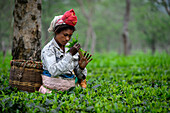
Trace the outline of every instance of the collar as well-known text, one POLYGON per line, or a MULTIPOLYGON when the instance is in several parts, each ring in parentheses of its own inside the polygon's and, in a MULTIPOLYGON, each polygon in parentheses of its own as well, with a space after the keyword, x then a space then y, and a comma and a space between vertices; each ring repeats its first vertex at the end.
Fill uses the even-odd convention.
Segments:
POLYGON ((57 49, 63 53, 65 52, 60 48, 58 44, 55 40, 53 37, 52 42, 57 49))

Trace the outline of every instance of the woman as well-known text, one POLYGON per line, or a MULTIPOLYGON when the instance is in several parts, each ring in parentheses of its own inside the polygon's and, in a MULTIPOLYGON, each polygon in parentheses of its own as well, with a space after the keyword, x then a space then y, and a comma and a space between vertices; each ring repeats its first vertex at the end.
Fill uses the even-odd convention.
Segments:
POLYGON ((86 53, 83 55, 82 54, 79 50, 81 45, 77 43, 72 47, 70 49, 68 53, 68 48, 65 47, 65 46, 71 38, 72 35, 75 30, 75 26, 77 22, 77 18, 73 9, 70 10, 64 13, 64 15, 56 16, 55 17, 52 21, 49 29, 48 30, 49 32, 53 31, 55 34, 54 38, 44 47, 41 53, 41 58, 43 65, 43 69, 44 69, 42 77, 43 81, 43 85, 40 87, 39 91, 43 93, 48 93, 52 92, 48 89, 56 89, 62 91, 67 90, 70 88, 75 86, 78 80, 79 85, 85 88, 86 88, 86 79, 85 79, 87 75, 86 65, 92 60, 91 55, 90 55, 86 53))

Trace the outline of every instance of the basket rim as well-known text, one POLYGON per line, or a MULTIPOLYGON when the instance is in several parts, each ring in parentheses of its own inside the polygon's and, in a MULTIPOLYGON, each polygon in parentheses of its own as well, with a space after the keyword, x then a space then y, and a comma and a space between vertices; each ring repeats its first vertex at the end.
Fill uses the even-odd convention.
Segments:
POLYGON ((10 61, 15 62, 28 62, 26 61, 30 62, 41 63, 43 62, 40 61, 28 60, 17 59, 15 60, 15 59, 10 61))
POLYGON ((43 66, 41 61, 25 60, 11 60, 10 62, 10 66, 24 67, 29 68, 43 69, 43 66))

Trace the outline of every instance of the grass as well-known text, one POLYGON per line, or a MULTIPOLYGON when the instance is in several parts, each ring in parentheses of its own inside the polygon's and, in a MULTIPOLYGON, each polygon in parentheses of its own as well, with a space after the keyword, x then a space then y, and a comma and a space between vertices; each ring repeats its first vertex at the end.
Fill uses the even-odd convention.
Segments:
MULTIPOLYGON (((114 53, 100 54, 96 53, 93 57, 94 59, 87 67, 88 71, 88 75, 87 80, 88 85, 86 89, 84 89, 77 87, 69 91, 52 93, 50 94, 42 94, 38 92, 33 93, 29 93, 24 91, 18 91, 17 89, 9 87, 8 80, 9 82, 9 73, 10 67, 9 63, 12 57, 8 54, 5 60, 4 64, 0 64, 0 82, 1 86, 0 99, 0 110, 3 112, 137 112, 141 113, 146 112, 169 112, 170 110, 169 104, 170 100, 169 81, 170 83, 170 56, 164 53, 157 53, 154 55, 139 53, 125 57, 114 53)), ((1 56, 0 60, 2 60, 1 56)))

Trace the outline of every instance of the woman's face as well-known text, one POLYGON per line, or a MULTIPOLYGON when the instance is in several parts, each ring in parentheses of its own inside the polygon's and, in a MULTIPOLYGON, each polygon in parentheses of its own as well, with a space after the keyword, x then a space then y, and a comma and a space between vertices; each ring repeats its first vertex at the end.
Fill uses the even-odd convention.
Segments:
POLYGON ((59 33, 57 33, 55 39, 57 43, 58 43, 60 47, 63 46, 65 46, 71 38, 72 34, 73 34, 73 30, 67 29, 69 30, 64 30, 59 33))

